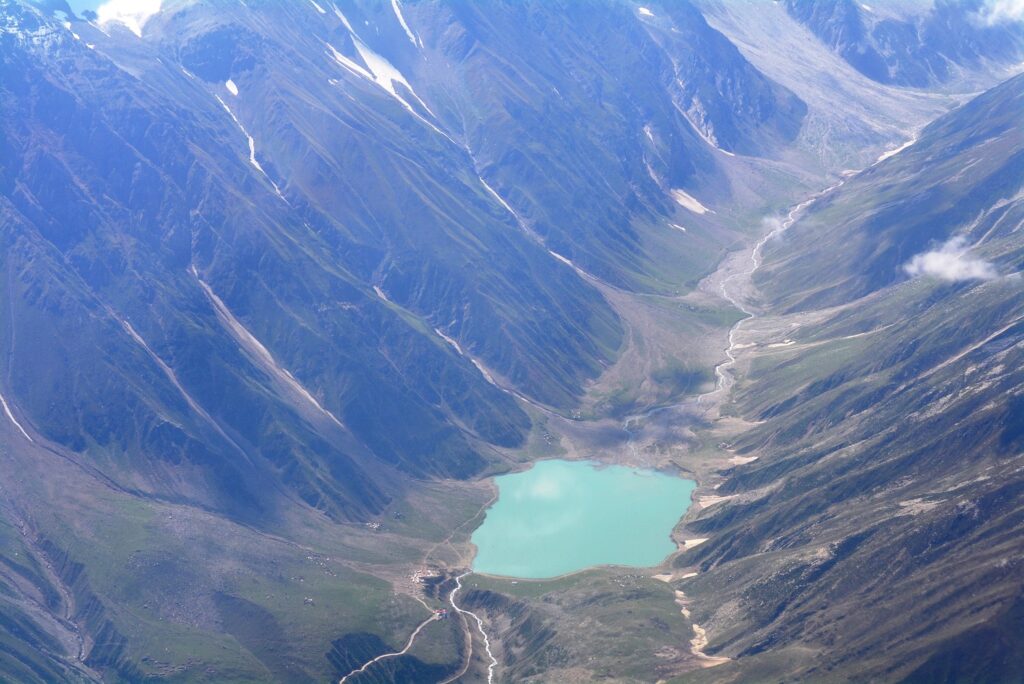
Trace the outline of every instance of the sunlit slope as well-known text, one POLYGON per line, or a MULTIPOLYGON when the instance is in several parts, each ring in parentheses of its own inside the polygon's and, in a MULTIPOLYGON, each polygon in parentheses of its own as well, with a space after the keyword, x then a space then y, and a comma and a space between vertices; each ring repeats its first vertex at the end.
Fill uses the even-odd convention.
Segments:
POLYGON ((816 205, 789 231, 766 247, 767 262, 755 277, 771 304, 789 309, 808 309, 845 303, 907 278, 906 266, 917 255, 940 249, 954 236, 965 246, 975 245, 973 256, 1006 263, 1007 269, 1014 270, 1014 261, 1002 252, 1015 246, 1011 235, 1020 222, 1020 189, 1024 176, 1024 130, 1020 127, 1024 101, 1024 77, 1016 77, 926 127, 918 140, 898 154, 880 162, 850 180, 816 205))
POLYGON ((701 597, 700 623, 711 625, 713 652, 738 659, 720 675, 772 667, 800 679, 865 677, 1003 681, 1020 676, 1020 663, 1012 657, 975 657, 969 654, 1012 653, 1020 649, 1019 613, 1024 489, 1020 466, 1024 445, 1020 396, 1024 381, 1024 288, 1020 157, 1024 143, 1016 126, 1024 84, 1019 78, 996 88, 927 128, 916 145, 856 177, 816 206, 769 252, 759 282, 768 296, 768 311, 744 329, 733 411, 753 424, 726 442, 739 456, 759 458, 728 473, 716 492, 727 499, 705 510, 690 526, 711 539, 679 562, 698 565, 703 573, 684 589, 701 597))

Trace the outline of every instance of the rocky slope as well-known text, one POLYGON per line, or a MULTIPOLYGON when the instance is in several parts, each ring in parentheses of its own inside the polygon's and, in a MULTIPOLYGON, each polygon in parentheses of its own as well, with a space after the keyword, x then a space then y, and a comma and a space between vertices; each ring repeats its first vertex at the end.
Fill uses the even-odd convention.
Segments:
MULTIPOLYGON (((591 453, 703 469, 690 451, 695 435, 666 411, 651 442, 634 442, 628 418, 701 391, 737 311, 696 287, 726 256, 762 231, 761 218, 872 157, 954 102, 954 96, 873 82, 819 41, 782 7, 673 3, 600 2, 582 11, 571 2, 314 1, 263 3, 171 0, 128 14, 74 12, 63 0, 0 0, 0 624, 0 672, 17 681, 319 681, 340 679, 362 659, 401 649, 419 624, 423 641, 364 681, 488 676, 479 637, 466 618, 424 623, 445 598, 409 578, 427 565, 446 572, 469 564, 468 535, 492 495, 484 476, 540 456, 591 453)), ((860 335, 880 324, 912 326, 886 341, 887 372, 904 382, 944 353, 928 380, 943 411, 959 405, 953 372, 979 373, 979 399, 1014 374, 943 345, 972 325, 988 332, 963 344, 1002 345, 1016 329, 998 285, 1019 261, 1013 225, 1020 203, 1004 191, 1020 174, 1011 115, 1019 85, 1008 85, 926 131, 918 144, 857 179, 792 232, 813 237, 806 251, 769 249, 767 303, 775 313, 813 317, 812 335, 860 335), (962 256, 968 242, 949 242, 973 215, 986 290, 908 286, 903 261, 923 272, 962 256), (879 303, 895 288, 924 316, 896 323, 879 303), (860 254, 822 269, 822 252, 836 245, 855 245, 860 254), (944 201, 891 209, 921 187, 944 201), (858 313, 832 319, 818 311, 853 301, 858 313), (1008 182, 981 187, 965 167, 1008 182), (941 318, 970 299, 972 319, 941 318)), ((670 677, 707 662, 686 645, 685 598, 651 577, 602 570, 549 592, 516 585, 467 586, 466 604, 480 611, 511 677, 642 680, 670 677)), ((832 400, 780 402, 778 387, 815 395, 839 387, 878 359, 834 354, 854 365, 835 376, 755 364, 738 394, 738 411, 770 420, 734 445, 766 456, 721 486, 744 497, 788 468, 811 467, 767 458, 776 435, 800 435, 806 410, 821 428, 840 420, 832 400)), ((765 545, 779 519, 752 496, 742 525, 727 506, 695 522, 712 536, 698 560, 707 572, 693 592, 765 545)), ((708 615, 713 648, 730 653, 788 653, 796 637, 772 638, 763 613, 708 615)), ((934 421, 924 398, 886 410, 864 382, 841 400, 873 417, 849 433, 860 440, 903 410, 934 421)), ((1001 583, 967 636, 1007 638, 1016 615, 1001 583)), ((1015 403, 977 404, 978 435, 996 420, 1011 426, 1007 435, 983 434, 986 449, 1016 444, 1015 403)), ((918 478, 902 501, 924 521, 944 510, 918 478)), ((741 598, 761 609, 793 583, 787 580, 741 598)), ((976 84, 1006 66, 994 55, 971 62, 976 84)), ((937 650, 919 651, 920 676, 950 667, 937 650)), ((852 522, 813 558, 847 554, 852 522)), ((977 537, 993 544, 1013 523, 984 520, 977 537)), ((750 585, 731 581, 714 591, 746 591, 750 585)), ((957 473, 948 455, 943 478, 957 473)))
POLYGON ((1024 554, 1018 530, 1024 513, 1020 396, 1024 330, 1020 270, 1024 256, 1021 160, 1024 140, 1018 125, 1024 78, 1017 76, 927 127, 915 145, 858 175, 810 207, 801 219, 766 251, 766 264, 756 277, 765 296, 765 313, 743 328, 737 343, 743 345, 733 410, 750 427, 727 437, 729 448, 749 462, 726 473, 715 494, 724 498, 704 509, 688 527, 711 540, 676 561, 701 571, 682 588, 699 599, 698 621, 712 627, 711 652, 736 659, 708 678, 726 681, 761 671, 803 680, 1011 681, 1021 675, 1019 660, 998 656, 1019 651, 1020 569, 1024 554))
POLYGON ((918 87, 945 83, 963 78, 964 73, 984 69, 988 63, 1011 65, 1020 62, 1024 53, 1024 44, 1016 28, 1014 10, 1001 3, 939 1, 866 4, 853 1, 784 0, 785 8, 792 17, 809 28, 820 40, 862 74, 881 83, 918 87))

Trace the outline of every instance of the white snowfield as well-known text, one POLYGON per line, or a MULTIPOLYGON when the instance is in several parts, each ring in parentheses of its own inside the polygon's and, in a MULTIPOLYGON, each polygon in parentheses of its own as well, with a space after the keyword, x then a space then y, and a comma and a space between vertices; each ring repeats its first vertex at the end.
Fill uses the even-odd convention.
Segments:
POLYGON ((411 106, 396 92, 395 83, 400 84, 405 87, 421 106, 433 116, 433 113, 413 90, 411 86, 403 74, 386 59, 371 49, 357 37, 353 36, 356 48, 364 62, 369 68, 373 75, 373 80, 412 111, 411 106))
POLYGON ((225 88, 234 96, 238 96, 239 92, 238 87, 232 79, 228 79, 225 83, 225 88))
POLYGON ((411 30, 404 17, 401 10, 401 4, 399 0, 391 0, 391 4, 394 12, 399 22, 412 44, 417 47, 422 48, 422 40, 411 30))
POLYGON ((550 255, 559 261, 575 269, 575 264, 571 260, 564 256, 549 249, 548 251, 550 255))
POLYGON ((916 143, 917 140, 916 135, 901 145, 885 152, 879 156, 875 163, 879 163, 898 154, 916 143))
POLYGON ((343 24, 350 33, 354 33, 354 29, 345 16, 336 6, 333 6, 334 13, 336 16, 343 24))
POLYGON ((35 442, 32 438, 14 416, 8 404, 3 395, 0 395, 0 406, 2 406, 3 410, 7 417, 11 422, 29 442, 35 442))
POLYGON ((310 3, 319 14, 326 14, 326 10, 313 0, 308 0, 311 2, 310 3))
POLYGON ((396 100, 411 114, 421 122, 456 145, 459 144, 436 125, 425 117, 397 90, 396 85, 401 85, 423 111, 436 118, 435 114, 418 95, 403 74, 387 59, 370 48, 359 36, 343 13, 335 6, 333 11, 349 32, 360 58, 366 66, 365 68, 342 53, 329 43, 325 43, 331 55, 336 62, 350 72, 374 83, 396 100))
POLYGON ((446 334, 438 328, 434 328, 435 333, 455 349, 456 352, 460 355, 464 355, 463 349, 462 349, 460 344, 457 341, 446 334))
POLYGON ((457 353, 464 358, 470 361, 489 384, 504 390, 496 382, 484 365, 471 355, 464 351, 460 344, 454 339, 447 335, 438 328, 434 328, 434 332, 447 343, 454 348, 457 353))
POLYGON ((281 366, 266 347, 240 322, 206 282, 201 279, 196 268, 192 266, 190 271, 211 303, 220 321, 240 346, 244 350, 266 371, 287 389, 297 399, 304 401, 317 413, 325 417, 340 428, 345 428, 339 419, 321 405, 316 399, 288 370, 281 366))
POLYGON ((685 209, 698 214, 704 214, 711 211, 696 199, 681 189, 672 189, 670 192, 672 199, 685 209))
POLYGON ((488 193, 498 201, 500 205, 508 211, 516 220, 521 222, 520 218, 513 208, 509 205, 503 197, 496 191, 479 175, 478 178, 482 185, 488 193))
POLYGON ((248 142, 250 164, 255 168, 270 182, 278 196, 285 199, 279 187, 274 180, 269 177, 259 162, 256 158, 256 154, 255 140, 248 132, 237 117, 230 108, 219 95, 215 95, 215 97, 229 115, 242 133, 246 138, 248 142))
POLYGON ((643 16, 652 17, 654 16, 653 12, 647 8, 642 6, 637 8, 638 13, 643 16))
POLYGON ((374 76, 361 66, 341 53, 329 43, 325 43, 331 55, 337 63, 361 77, 375 82, 374 76))

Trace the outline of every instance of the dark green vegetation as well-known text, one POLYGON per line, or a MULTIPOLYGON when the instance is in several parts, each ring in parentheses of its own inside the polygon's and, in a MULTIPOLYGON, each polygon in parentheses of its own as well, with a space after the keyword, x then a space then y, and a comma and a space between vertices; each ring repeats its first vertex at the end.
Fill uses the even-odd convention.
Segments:
MULTIPOLYGON (((741 316, 707 276, 764 230, 762 221, 870 160, 958 100, 955 95, 885 86, 860 74, 826 33, 815 43, 799 2, 737 13, 710 0, 661 4, 410 0, 248 2, 170 0, 139 29, 72 16, 63 0, 0 0, 0 666, 0 679, 19 681, 329 681, 406 644, 412 631, 451 596, 454 572, 470 566, 469 536, 492 494, 485 477, 542 456, 584 456, 694 474, 705 486, 731 457, 719 443, 762 459, 731 471, 717 493, 740 495, 705 511, 676 537, 712 537, 679 560, 705 572, 684 589, 715 650, 737 659, 715 671, 817 677, 794 666, 829 651, 838 674, 929 677, 962 663, 980 678, 996 673, 967 644, 1014 645, 1015 463, 1021 437, 1017 347, 1020 200, 1019 82, 1009 83, 928 128, 918 145, 855 178, 766 251, 763 322, 797 345, 744 351, 741 382, 724 415, 766 421, 745 432, 713 422, 692 396, 711 389, 729 327, 741 316), (923 251, 958 260, 969 242, 987 280, 946 284, 907 276, 903 266, 923 251), (883 567, 909 584, 873 583, 866 600, 931 626, 921 634, 840 603, 827 587, 864 586, 883 567), (886 601, 913 585, 942 598, 964 584, 979 588, 947 613, 886 601), (871 573, 829 582, 849 558, 871 573), (441 574, 421 586, 409 576, 425 567, 441 574), (801 610, 795 592, 821 610, 817 621, 801 610), (903 637, 896 651, 878 650, 881 637, 903 637), (890 538, 909 551, 893 561, 890 538)), ((694 632, 668 583, 598 570, 538 587, 470 578, 461 599, 481 615, 499 660, 498 679, 655 681, 708 664, 689 648, 694 632)), ((899 55, 888 84, 953 82, 966 93, 982 89, 1021 59, 1019 24, 888 39, 879 55, 899 55), (948 80, 914 40, 957 65, 948 80)), ((428 623, 406 655, 383 661, 352 681, 487 679, 482 639, 467 618, 428 623)), ((938 4, 943 16, 967 17, 976 7, 938 4)))

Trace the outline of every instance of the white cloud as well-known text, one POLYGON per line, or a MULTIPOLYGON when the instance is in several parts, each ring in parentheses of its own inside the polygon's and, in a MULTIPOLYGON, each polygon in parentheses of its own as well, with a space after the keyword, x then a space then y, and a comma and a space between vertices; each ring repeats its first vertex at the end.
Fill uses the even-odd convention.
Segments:
POLYGON ((949 281, 988 280, 998 277, 997 271, 991 263, 981 259, 970 257, 963 237, 953 237, 937 250, 927 252, 916 255, 904 266, 904 270, 911 276, 927 275, 949 281))
POLYGON ((986 0, 983 7, 978 11, 978 18, 986 25, 993 25, 1008 22, 1019 22, 1024 21, 1024 0, 986 0))
POLYGON ((97 8, 97 23, 102 26, 108 23, 121 23, 138 36, 141 37, 142 30, 146 22, 161 9, 161 0, 109 0, 97 8))

